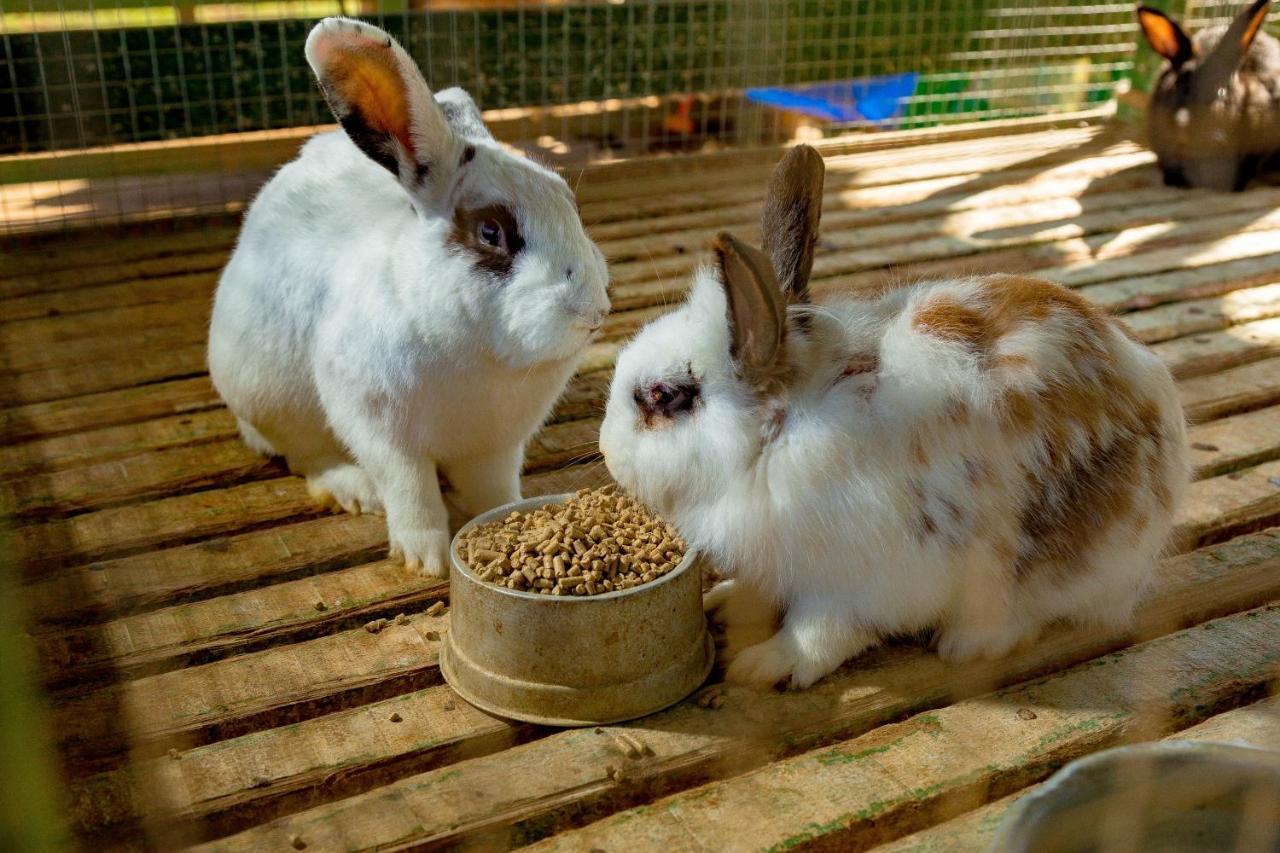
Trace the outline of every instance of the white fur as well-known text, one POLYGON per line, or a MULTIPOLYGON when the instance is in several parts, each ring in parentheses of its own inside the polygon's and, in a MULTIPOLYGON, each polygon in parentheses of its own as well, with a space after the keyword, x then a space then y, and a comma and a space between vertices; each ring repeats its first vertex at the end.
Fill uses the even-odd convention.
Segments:
MULTIPOLYGON (((1135 490, 1135 507, 1151 520, 1140 533, 1118 523, 1090 543, 1085 568, 1064 578, 1045 573, 1015 581, 991 543, 1017 535, 1019 511, 1030 497, 1024 471, 1044 468, 1040 441, 1011 442, 997 425, 1000 394, 1004 388, 1036 389, 1061 376, 1068 359, 1063 346, 1080 332, 1066 316, 1020 327, 1001 339, 1001 352, 1026 355, 1030 366, 1001 375, 983 366, 971 350, 913 329, 911 317, 922 302, 944 295, 961 303, 980 299, 976 280, 950 280, 898 290, 881 297, 790 309, 811 313, 812 331, 788 335, 794 374, 782 399, 761 402, 737 375, 729 353, 726 301, 717 270, 700 269, 684 307, 646 326, 619 355, 599 445, 616 480, 673 522, 692 546, 705 550, 719 570, 735 577, 722 613, 728 630, 729 680, 761 686, 787 678, 793 687, 806 687, 886 635, 940 627, 939 651, 953 659, 1001 655, 1049 621, 1064 617, 1116 627, 1125 624, 1169 532, 1173 513, 1160 511, 1144 483, 1117 482, 1114 487, 1135 490), (691 413, 647 428, 632 397, 637 388, 690 373, 701 383, 701 399, 691 413), (852 357, 875 353, 879 369, 868 375, 840 375, 852 357), (980 490, 971 484, 965 459, 991 465, 991 483, 980 490), (966 425, 937 426, 957 398, 973 412, 966 425), (930 462, 923 472, 912 458, 911 435, 923 434, 930 462), (920 496, 938 531, 922 538, 911 531, 920 516, 920 496), (954 519, 946 498, 958 503, 964 519, 954 519), (786 613, 775 633, 774 613, 786 613)), ((1159 461, 1175 507, 1188 478, 1183 418, 1172 379, 1157 357, 1108 323, 1108 345, 1124 380, 1158 405, 1165 450, 1159 461)))
MULTIPOLYGON (((210 335, 209 364, 214 384, 239 421, 246 441, 259 452, 284 455, 317 497, 356 512, 385 510, 392 549, 436 577, 447 575, 448 522, 436 474, 447 475, 462 509, 473 514, 520 497, 519 476, 525 446, 572 374, 576 359, 608 311, 604 257, 584 233, 567 185, 551 171, 506 151, 486 135, 461 138, 439 117, 420 125, 449 138, 420 137, 435 156, 430 180, 419 186, 375 164, 341 131, 318 135, 265 186, 247 213, 240 241, 218 284, 210 335), (494 281, 446 244, 455 206, 477 207, 501 202, 513 209, 525 242, 508 281, 494 281), (475 147, 474 158, 455 167, 465 143, 475 147)), ((418 116, 440 112, 420 75, 410 88, 418 116)), ((331 18, 317 26, 307 46, 323 35, 356 25, 331 18)), ((452 89, 439 97, 475 110, 466 94, 452 89)), ((374 27, 359 24, 358 37, 390 40, 374 27)))

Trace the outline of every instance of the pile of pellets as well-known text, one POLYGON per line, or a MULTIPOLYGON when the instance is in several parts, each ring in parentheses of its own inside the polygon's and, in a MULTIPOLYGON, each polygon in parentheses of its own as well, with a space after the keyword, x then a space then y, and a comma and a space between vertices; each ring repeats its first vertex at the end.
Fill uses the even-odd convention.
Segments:
POLYGON ((684 557, 686 545, 670 525, 649 513, 646 508, 612 486, 597 489, 582 489, 563 504, 549 504, 529 512, 512 512, 502 520, 475 527, 460 540, 459 549, 466 562, 482 581, 512 589, 556 596, 588 596, 623 590, 656 580, 676 568, 684 557))

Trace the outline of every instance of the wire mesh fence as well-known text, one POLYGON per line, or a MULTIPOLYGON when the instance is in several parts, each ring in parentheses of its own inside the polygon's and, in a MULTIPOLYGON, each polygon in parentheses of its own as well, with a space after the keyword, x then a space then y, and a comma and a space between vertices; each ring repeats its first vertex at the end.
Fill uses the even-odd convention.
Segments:
POLYGON ((1105 106, 1134 69, 1135 29, 1131 3, 1023 0, 590 0, 568 3, 553 0, 274 0, 208 3, 197 0, 5 0, 0 9, 0 195, 7 232, 74 221, 237 207, 266 170, 287 158, 311 128, 331 121, 303 57, 302 42, 317 17, 342 13, 373 21, 403 41, 434 87, 463 85, 497 124, 498 137, 565 164, 776 141, 796 136, 922 128, 979 120, 1069 113, 1105 106))

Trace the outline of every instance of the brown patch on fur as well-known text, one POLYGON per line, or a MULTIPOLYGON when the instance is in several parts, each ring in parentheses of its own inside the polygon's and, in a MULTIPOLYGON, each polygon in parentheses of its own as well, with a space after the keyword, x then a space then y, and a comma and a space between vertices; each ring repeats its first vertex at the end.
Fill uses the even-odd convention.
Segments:
POLYGON ((493 204, 481 208, 471 209, 459 207, 454 211, 453 228, 446 242, 454 248, 470 256, 476 268, 501 278, 509 276, 516 256, 524 246, 514 214, 505 205, 493 204), (486 221, 491 221, 501 227, 506 238, 507 250, 492 246, 482 241, 479 236, 480 225, 486 221))
POLYGON ((1016 435, 1028 432, 1035 427, 1035 413, 1030 397, 1025 393, 1017 389, 1007 388, 1004 392, 1000 407, 1000 414, 1001 426, 1004 431, 1016 435))
POLYGON ((841 373, 841 378, 871 373, 875 373, 879 367, 879 359, 876 353, 861 353, 850 357, 841 373))
POLYGON ((934 536, 937 532, 937 527, 931 515, 926 511, 922 510, 919 517, 918 522, 925 534, 934 536))
POLYGON ((920 467, 927 467, 929 463, 929 458, 924 446, 924 442, 921 436, 917 433, 912 436, 910 443, 910 451, 913 462, 920 467))
POLYGON ((945 414, 948 421, 957 426, 962 426, 967 425, 970 419, 970 411, 968 405, 962 400, 958 398, 951 398, 948 403, 946 409, 945 414))
POLYGON ((1023 369, 1031 364, 1031 360, 1028 356, 1020 354, 1004 354, 995 357, 990 364, 991 369, 1014 370, 1023 369))
POLYGON ((950 341, 960 342, 979 353, 986 353, 995 337, 995 332, 982 311, 947 298, 939 298, 930 301, 916 312, 912 320, 914 328, 919 332, 950 341))
POLYGON ((1019 577, 1025 577, 1044 565, 1070 570, 1080 566, 1083 552, 1104 530, 1128 516, 1133 507, 1133 486, 1139 471, 1142 435, 1124 430, 1106 445, 1093 441, 1084 455, 1057 460, 1057 465, 1042 477, 1034 477, 1032 493, 1019 518, 1021 534, 1015 570, 1019 577))

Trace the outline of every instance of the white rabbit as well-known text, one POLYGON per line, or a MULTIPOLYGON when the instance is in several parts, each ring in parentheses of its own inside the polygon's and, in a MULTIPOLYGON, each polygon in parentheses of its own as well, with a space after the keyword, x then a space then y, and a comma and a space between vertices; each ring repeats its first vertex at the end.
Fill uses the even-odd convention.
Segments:
POLYGON ((1126 624, 1170 529, 1174 510, 1189 480, 1184 421, 1173 381, 1159 358, 1078 294, 1041 280, 1001 275, 924 283, 865 298, 808 305, 807 288, 822 197, 823 162, 813 149, 799 146, 779 165, 766 197, 763 227, 768 254, 720 234, 715 266, 698 270, 685 305, 643 328, 619 355, 599 443, 610 471, 621 485, 658 510, 734 579, 721 612, 728 634, 728 681, 764 686, 784 680, 805 688, 887 635, 937 628, 939 652, 949 659, 1001 656, 1052 619, 1071 618, 1115 628, 1126 624))
POLYGON ((356 21, 332 17, 317 24, 307 39, 305 53, 343 130, 317 136, 265 186, 247 213, 241 237, 218 285, 210 334, 209 365, 214 384, 235 415, 246 443, 263 453, 284 455, 317 499, 356 512, 385 510, 392 550, 433 576, 446 576, 449 532, 436 472, 445 473, 462 509, 473 514, 518 498, 523 448, 569 380, 579 355, 608 312, 605 260, 582 228, 573 194, 558 174, 504 150, 489 135, 471 98, 456 88, 433 95, 407 53, 386 32, 356 21))

